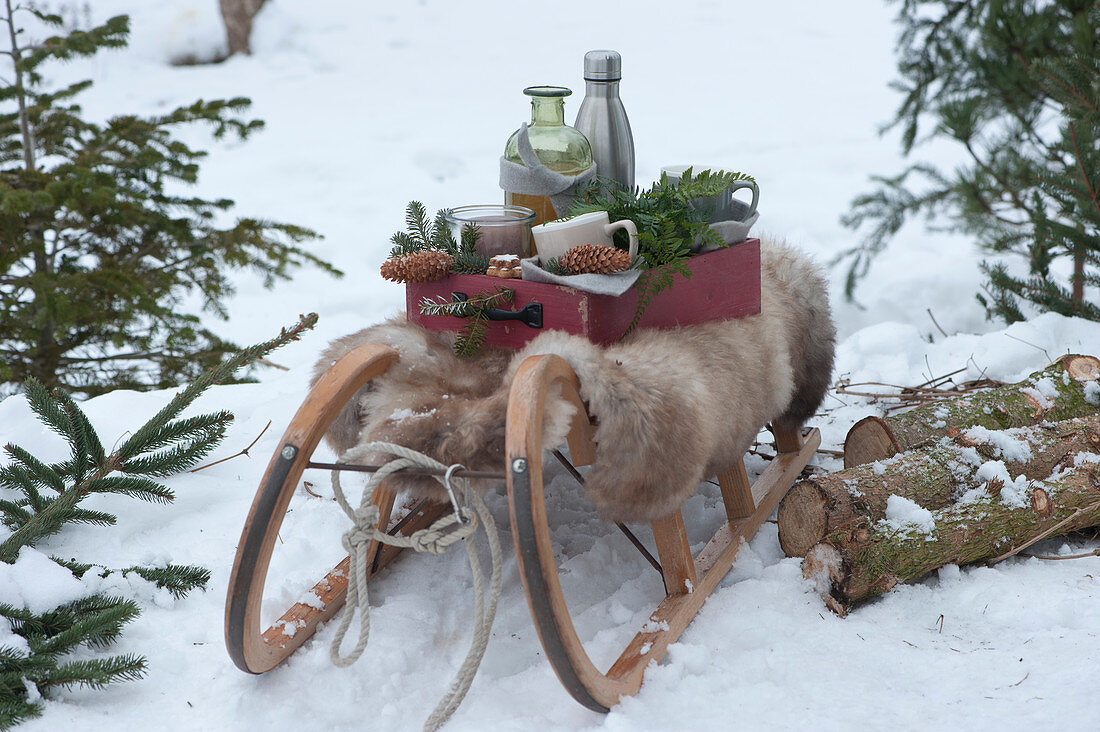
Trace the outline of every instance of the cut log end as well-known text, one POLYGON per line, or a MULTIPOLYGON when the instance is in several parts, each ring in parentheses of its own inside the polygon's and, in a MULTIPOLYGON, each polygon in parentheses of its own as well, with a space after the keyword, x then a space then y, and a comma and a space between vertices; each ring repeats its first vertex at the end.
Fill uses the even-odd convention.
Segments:
POLYGON ((1066 372, 1071 378, 1077 381, 1093 381, 1100 380, 1100 359, 1093 356, 1081 355, 1070 355, 1063 358, 1062 362, 1066 372))
POLYGON ((849 468, 891 457, 899 451, 899 447, 891 431, 884 420, 876 416, 871 416, 859 421, 849 431, 844 442, 844 468, 849 468))
POLYGON ((803 557, 811 548, 825 537, 828 525, 827 494, 811 480, 797 482, 787 493, 779 505, 777 515, 780 546, 788 557, 803 557))
POLYGON ((802 565, 803 576, 813 584, 816 591, 830 610, 842 617, 848 613, 847 604, 839 597, 838 590, 842 579, 843 561, 841 553, 829 543, 818 543, 808 551, 802 565))
POLYGON ((1041 518, 1046 519, 1053 513, 1053 505, 1049 495, 1042 489, 1034 486, 1031 490, 1031 507, 1041 518))

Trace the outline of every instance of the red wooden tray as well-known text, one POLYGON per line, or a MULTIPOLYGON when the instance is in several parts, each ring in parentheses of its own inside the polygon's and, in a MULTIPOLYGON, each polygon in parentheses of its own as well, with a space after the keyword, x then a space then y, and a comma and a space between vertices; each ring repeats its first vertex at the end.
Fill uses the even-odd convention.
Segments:
MULTIPOLYGON (((406 286, 406 310, 408 320, 432 330, 460 331, 467 322, 464 318, 421 315, 418 304, 422 299, 443 296, 449 301, 456 292, 470 296, 504 286, 514 291, 513 303, 507 309, 520 310, 532 302, 542 305, 542 328, 534 328, 517 321, 490 321, 486 341, 489 345, 519 348, 546 330, 561 330, 586 337, 593 342, 605 345, 619 340, 631 322, 638 302, 638 293, 634 287, 619 297, 586 293, 569 287, 512 279, 502 279, 485 275, 452 275, 427 283, 411 283, 406 286)), ((711 321, 743 317, 760 312, 760 255, 758 239, 748 239, 735 245, 691 258, 687 264, 693 275, 689 281, 676 274, 673 286, 657 296, 644 312, 638 327, 665 329, 711 321)))

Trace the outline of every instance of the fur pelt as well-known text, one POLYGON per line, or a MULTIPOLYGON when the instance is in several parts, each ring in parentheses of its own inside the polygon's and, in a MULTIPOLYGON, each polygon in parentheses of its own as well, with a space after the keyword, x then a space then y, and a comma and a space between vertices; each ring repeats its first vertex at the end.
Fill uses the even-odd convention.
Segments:
MULTIPOLYGON (((600 347, 580 337, 553 330, 540 335, 517 353, 487 348, 473 359, 459 359, 452 354, 453 334, 431 332, 398 319, 338 339, 325 350, 315 367, 314 380, 339 357, 362 343, 381 342, 397 349, 401 359, 349 402, 326 437, 338 454, 361 442, 385 440, 420 450, 447 464, 458 462, 477 470, 502 470, 506 408, 511 381, 519 364, 529 356, 553 353, 565 359, 580 378, 580 392, 598 426, 595 432, 596 460, 586 474, 585 493, 606 518, 623 521, 651 521, 669 514, 694 492, 701 481, 733 465, 749 447, 761 427, 768 422, 795 430, 816 411, 830 382, 835 340, 824 280, 814 265, 786 244, 764 240, 761 247, 761 313, 750 317, 665 330, 641 330, 613 346, 600 347)), ((547 447, 563 443, 573 408, 558 396, 549 395, 544 437, 547 447)), ((438 494, 438 483, 425 479, 404 479, 404 488, 438 494)))

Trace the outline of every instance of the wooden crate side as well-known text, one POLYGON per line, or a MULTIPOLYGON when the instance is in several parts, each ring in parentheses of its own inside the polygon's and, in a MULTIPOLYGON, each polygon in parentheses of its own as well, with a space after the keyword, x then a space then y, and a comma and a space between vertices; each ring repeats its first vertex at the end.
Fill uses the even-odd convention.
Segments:
MULTIPOLYGON (((585 337, 594 342, 604 345, 618 341, 633 319, 639 296, 634 288, 619 297, 586 293, 567 287, 521 280, 496 278, 485 275, 453 275, 433 282, 406 285, 406 310, 409 321, 432 330, 458 331, 466 325, 466 319, 420 314, 418 304, 423 298, 450 297, 455 291, 470 295, 504 286, 514 291, 513 303, 506 309, 519 310, 533 301, 543 305, 543 329, 535 329, 516 321, 495 321, 490 323, 486 342, 491 345, 518 349, 546 330, 560 330, 585 337)), ((760 252, 758 239, 749 239, 736 245, 691 258, 687 264, 693 275, 689 281, 676 274, 673 286, 656 297, 643 314, 639 328, 668 328, 753 315, 760 311, 760 252)))
POLYGON ((469 296, 503 286, 514 291, 513 302, 503 309, 518 310, 535 301, 543 305, 543 327, 539 329, 530 327, 518 321, 494 321, 489 324, 486 343, 490 345, 518 349, 546 330, 560 330, 580 335, 588 335, 590 311, 586 301, 588 295, 571 288, 516 279, 504 279, 483 275, 452 275, 443 279, 427 283, 407 284, 406 289, 406 311, 408 320, 431 330, 446 331, 457 331, 465 327, 467 321, 463 318, 424 315, 419 312, 418 303, 425 297, 434 299, 441 296, 449 300, 454 292, 462 292, 469 296))
MULTIPOLYGON (((749 316, 760 312, 760 252, 758 239, 749 239, 735 245, 691 258, 687 263, 693 277, 689 280, 675 274, 673 286, 656 297, 645 310, 639 323, 639 328, 669 329, 681 326, 749 316)), ((633 288, 620 297, 592 295, 590 303, 591 313, 590 341, 605 344, 617 341, 632 321, 639 297, 638 292, 633 288)))

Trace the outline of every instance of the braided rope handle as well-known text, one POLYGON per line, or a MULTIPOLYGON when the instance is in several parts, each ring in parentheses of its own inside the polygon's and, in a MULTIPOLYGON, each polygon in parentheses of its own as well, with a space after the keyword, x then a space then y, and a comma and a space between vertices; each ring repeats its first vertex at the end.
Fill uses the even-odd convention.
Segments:
POLYGON ((488 604, 485 600, 483 572, 472 540, 466 543, 475 596, 474 631, 470 649, 449 689, 425 723, 424 730, 435 730, 444 724, 457 709, 471 685, 486 649, 501 590, 501 550, 495 524, 481 496, 470 489, 468 480, 456 480, 457 495, 452 491, 451 476, 456 466, 448 467, 421 453, 392 443, 374 442, 360 445, 341 456, 339 462, 351 462, 371 452, 384 452, 397 456, 372 475, 365 488, 358 508, 353 509, 344 494, 337 471, 331 471, 335 499, 354 525, 342 536, 342 544, 349 554, 349 577, 346 605, 330 649, 330 657, 334 665, 345 668, 356 662, 365 650, 370 634, 367 549, 372 541, 434 554, 442 554, 456 542, 472 537, 479 524, 484 525, 491 555, 491 575, 488 604), (442 517, 429 526, 406 537, 390 535, 377 525, 381 514, 371 500, 375 488, 388 476, 404 468, 417 466, 446 471, 446 478, 435 477, 449 492, 456 512, 442 517), (359 634, 355 647, 345 656, 340 656, 340 648, 357 609, 360 616, 359 634), (474 510, 457 504, 459 500, 473 504, 474 510))

